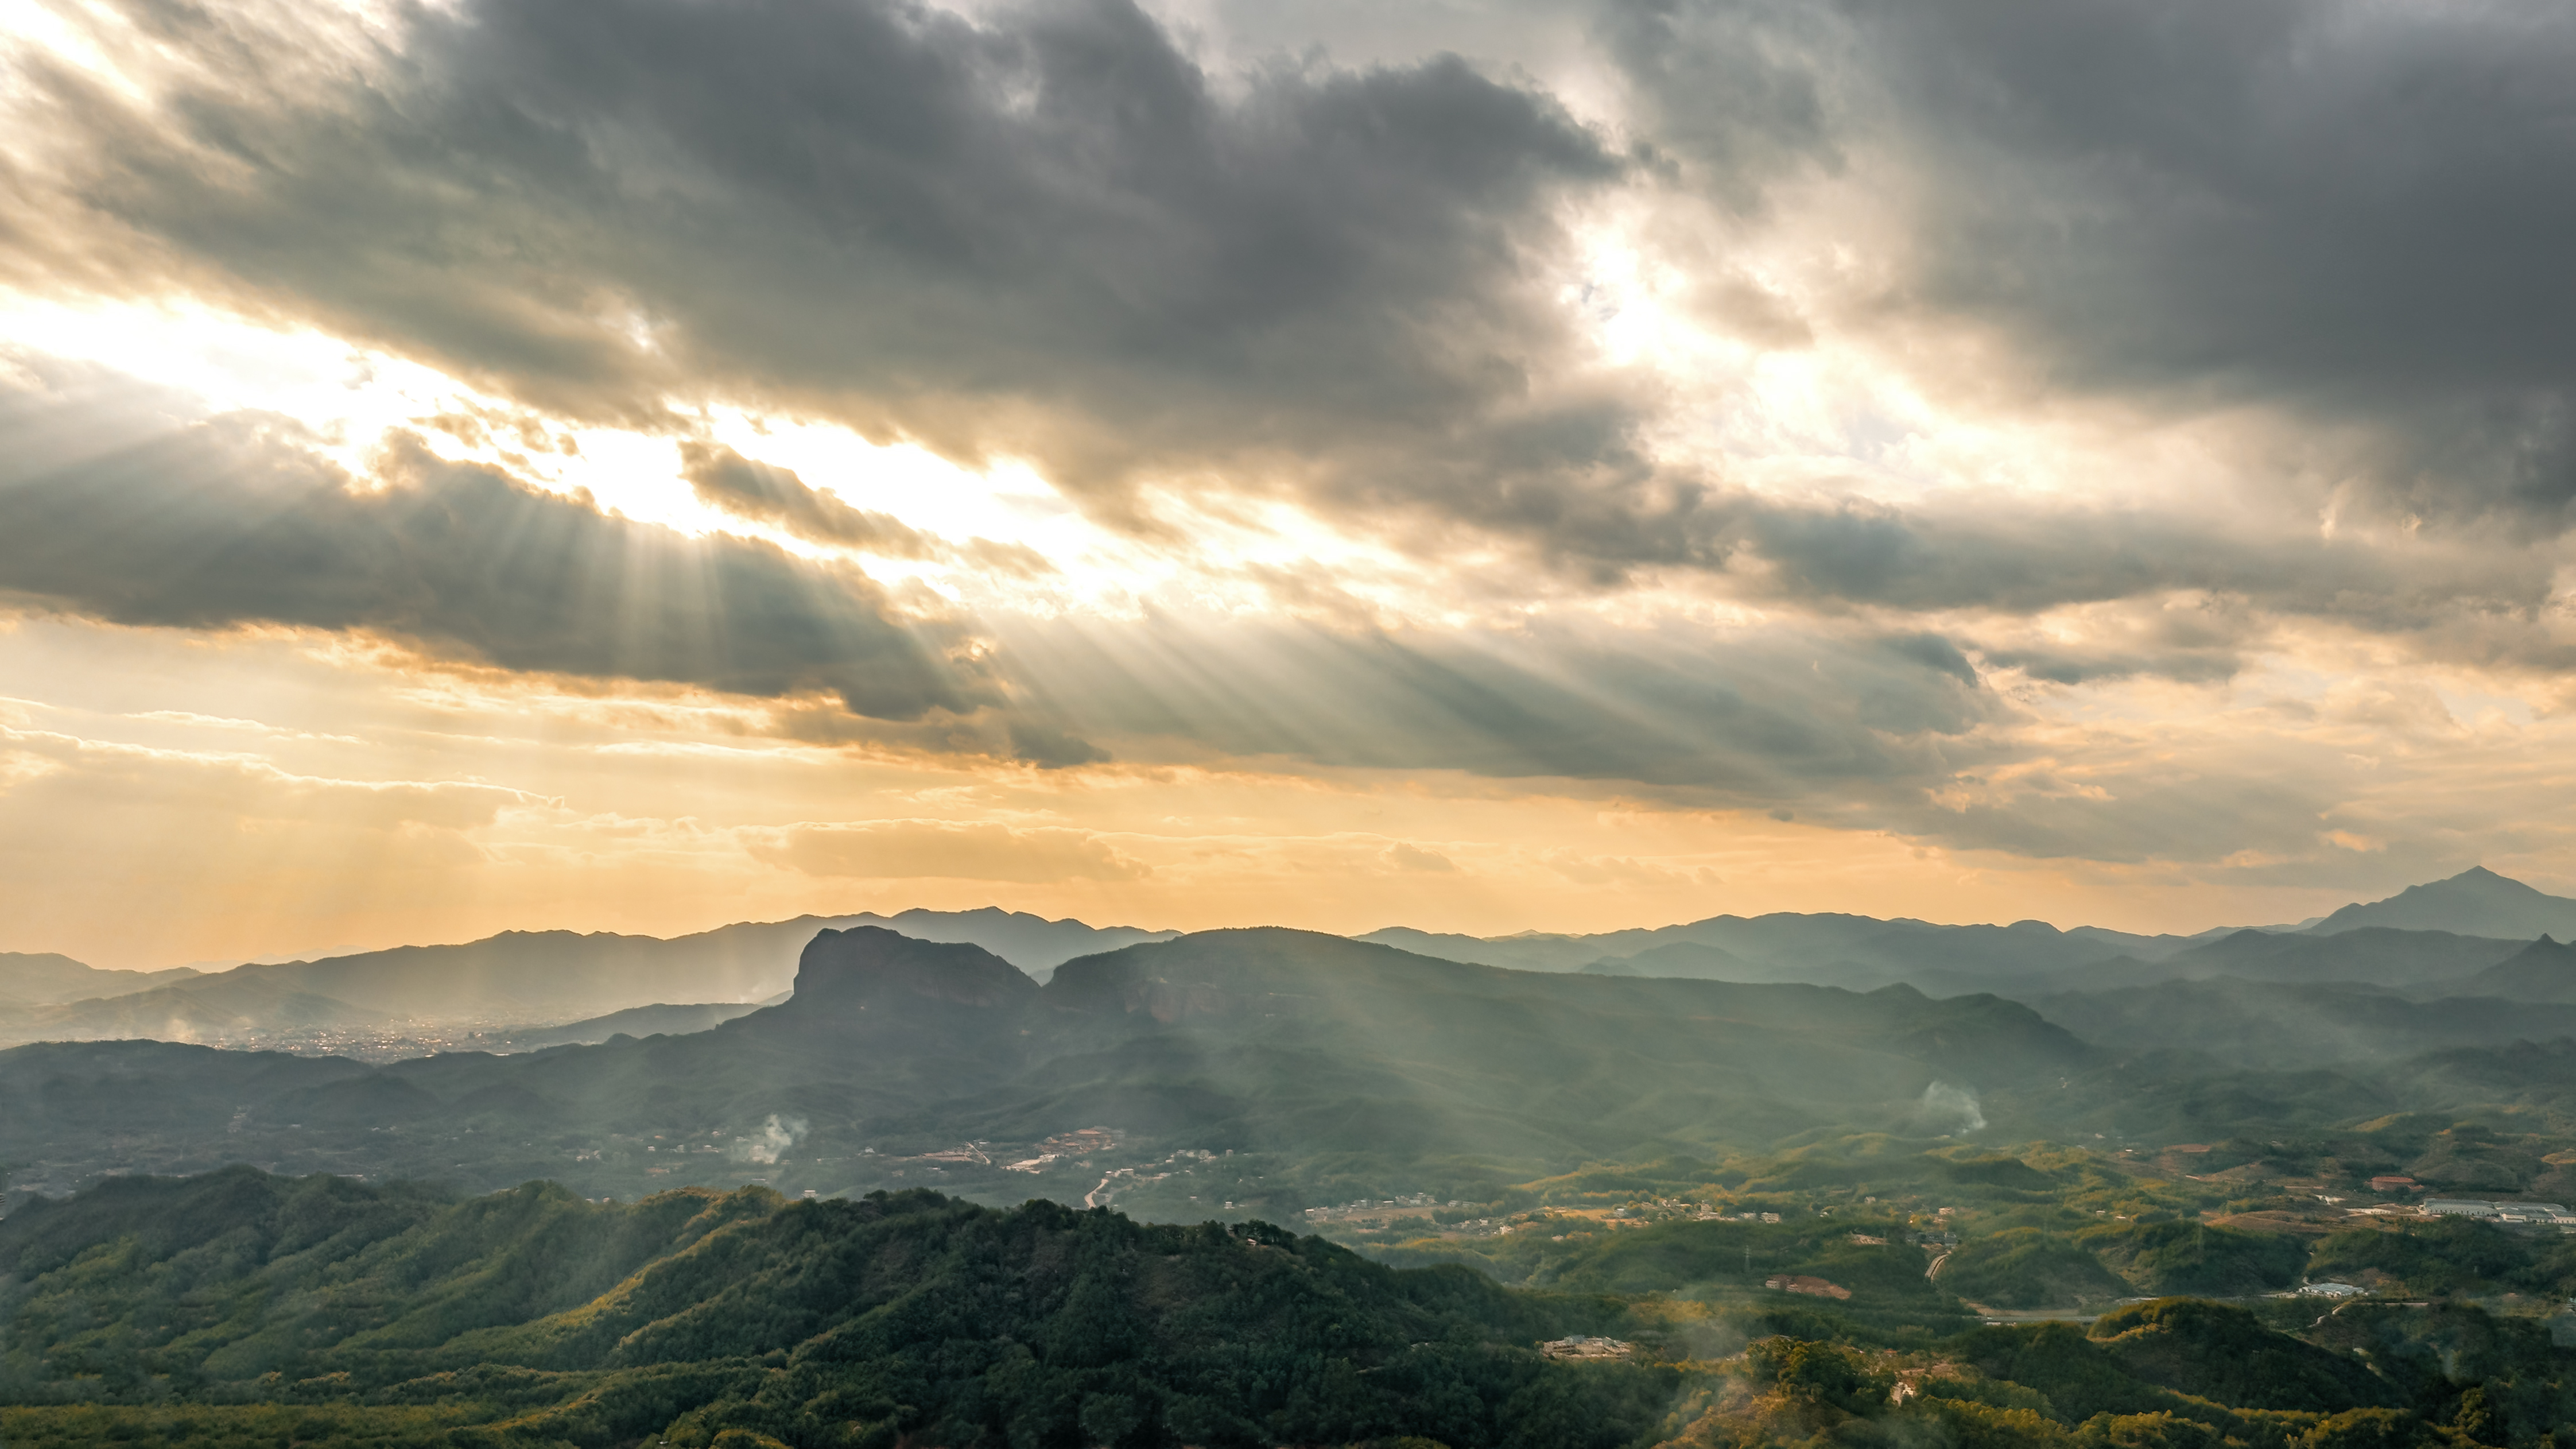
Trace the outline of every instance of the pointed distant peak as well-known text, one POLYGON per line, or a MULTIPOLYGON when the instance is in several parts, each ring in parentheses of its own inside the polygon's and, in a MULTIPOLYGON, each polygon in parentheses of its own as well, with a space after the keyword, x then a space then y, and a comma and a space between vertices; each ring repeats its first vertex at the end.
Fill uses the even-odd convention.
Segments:
POLYGON ((2545 893, 2526 883, 2496 872, 2482 865, 2477 865, 2448 878, 2411 887, 2404 894, 2420 892, 2437 892, 2456 887, 2520 897, 2545 897, 2545 893))
POLYGON ((2440 930, 2468 936, 2532 940, 2547 931, 2560 940, 2576 933, 2576 900, 2554 896, 2478 864, 2447 879, 2410 886, 2388 899, 2343 907, 2310 930, 2315 934, 2333 934, 2369 925, 2409 930, 2440 930))

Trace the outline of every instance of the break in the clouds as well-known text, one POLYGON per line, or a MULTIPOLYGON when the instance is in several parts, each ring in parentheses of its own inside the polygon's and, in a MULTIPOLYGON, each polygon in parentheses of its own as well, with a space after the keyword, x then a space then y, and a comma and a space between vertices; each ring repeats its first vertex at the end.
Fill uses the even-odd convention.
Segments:
MULTIPOLYGON (((46 469, 0 468, 0 587, 24 608, 59 610, 115 624, 216 631, 263 625, 374 635, 460 662, 511 670, 678 683, 761 697, 828 692, 858 717, 914 721, 934 711, 969 714, 997 698, 972 669, 944 656, 940 621, 901 618, 884 591, 850 565, 796 559, 769 545, 721 536, 698 539, 602 514, 589 500, 542 493, 481 467, 444 461, 407 439, 390 441, 378 474, 363 484, 321 460, 287 419, 226 415, 46 469)), ((42 410, 20 394, 18 414, 42 410)))
MULTIPOLYGON (((337 658, 352 697, 440 676, 502 691, 569 690, 694 723, 654 758, 949 771, 965 782, 824 815, 706 794, 647 831, 796 879, 1199 892, 1266 827, 1259 811, 1137 817, 1114 793, 1256 777, 1290 790, 1554 792, 1751 831, 1758 820, 1937 851, 2281 882, 2456 867, 2497 849, 2576 878, 2515 812, 2563 783, 2498 773, 2576 698, 2567 593, 2576 489, 2574 17, 2558 4, 1581 0, 1465 14, 1453 7, 512 0, 376 7, 110 0, 26 11, 0 89, 0 592, 13 616, 239 648, 282 636, 337 658)), ((1704 891, 1723 871, 1602 841, 1565 869, 1413 821, 1304 858, 1468 894, 1506 868, 1704 891)), ((564 811, 625 818, 610 787, 564 811)))
POLYGON ((1150 474, 1225 469, 1401 492, 1389 476, 1466 449, 1450 469, 1506 509, 1511 480, 1593 463, 1617 443, 1623 403, 1564 385, 1569 326, 1554 301, 1560 201, 1615 179, 1626 164, 1549 97, 1443 57, 1364 73, 1281 61, 1241 76, 1210 78, 1145 13, 1118 3, 1056 4, 979 19, 912 4, 521 3, 398 10, 391 34, 361 39, 337 19, 241 9, 134 6, 135 42, 174 45, 202 64, 174 70, 150 125, 112 88, 68 67, 36 67, 60 194, 44 210, 74 227, 20 227, 10 239, 22 270, 122 287, 145 272, 310 318, 567 412, 656 424, 685 401, 746 396, 828 412, 868 431, 919 437, 965 456, 1027 455, 1065 486, 1111 494, 1150 474))

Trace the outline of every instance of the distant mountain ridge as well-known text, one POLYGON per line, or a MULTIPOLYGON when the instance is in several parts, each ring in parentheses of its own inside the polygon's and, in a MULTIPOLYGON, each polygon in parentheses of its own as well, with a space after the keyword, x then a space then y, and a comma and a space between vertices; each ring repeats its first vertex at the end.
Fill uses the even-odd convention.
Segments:
POLYGON ((2278 933, 2250 928, 2153 962, 2124 957, 2061 974, 2047 985, 2058 990, 2115 990, 2172 981, 2199 981, 2228 978, 2251 982, 2366 985, 2417 997, 2463 994, 2505 995, 2509 993, 2471 989, 2478 976, 2525 948, 2517 941, 2368 925, 2330 936, 2278 933))
POLYGON ((761 1002, 791 988, 800 952, 818 931, 859 926, 891 927, 917 939, 975 943, 1041 979, 1064 960, 1177 934, 984 908, 954 913, 912 909, 890 917, 873 913, 738 924, 674 938, 562 931, 511 932, 456 945, 407 946, 308 961, 246 964, 224 972, 100 972, 64 957, 0 957, 0 1042, 130 1037, 224 1043, 294 1030, 450 1023, 529 1027, 574 1022, 671 1003, 761 1002), (31 986, 11 993, 10 982, 46 983, 44 995, 31 986))
MULTIPOLYGON (((551 1028, 674 1003, 754 1004, 790 989, 800 952, 819 932, 872 927, 935 943, 977 945, 1043 983, 1066 961, 1175 937, 1176 933, 985 909, 750 921, 674 938, 560 931, 512 932, 458 945, 408 946, 312 960, 244 965, 225 972, 99 972, 62 956, 0 956, 0 1042, 138 1037, 231 1044, 282 1040, 306 1049, 336 1049, 327 1033, 382 1025, 410 1029, 471 1028, 496 1045, 551 1028)), ((2370 984, 2423 998, 2458 991, 2522 1000, 2576 999, 2576 990, 2536 967, 2467 984, 2543 932, 2576 937, 2576 904, 2478 868, 2374 902, 2348 906, 2310 925, 2153 936, 2029 920, 2006 925, 1952 925, 1842 913, 1725 915, 1670 926, 1583 935, 1529 933, 1492 939, 1391 927, 1355 939, 1432 958, 1530 972, 1839 986, 1864 992, 1901 982, 1939 998, 1989 993, 2024 1001, 2073 992, 2119 990, 2179 979, 2370 984)))
POLYGON ((2502 997, 2524 1002, 2576 1004, 2576 945, 2562 944, 2544 935, 2512 956, 2481 972, 2455 983, 2457 994, 2502 997))
POLYGON ((638 1038, 692 1033, 707 1030, 771 1003, 704 1003, 696 1004, 657 1004, 632 1008, 581 1021, 552 1026, 512 1029, 477 1034, 460 1042, 460 1049, 507 1053, 533 1051, 555 1046, 598 1044, 622 1035, 638 1038))
POLYGON ((2384 901, 2356 904, 2298 926, 2222 927, 2192 935, 2146 935, 2029 920, 2006 925, 1953 925, 1841 913, 1725 915, 1670 926, 1582 935, 1537 933, 1485 938, 1391 926, 1356 938, 1447 959, 1526 970, 1753 981, 1805 981, 1864 989, 1902 980, 1940 996, 1988 991, 2012 996, 2080 988, 2086 968, 2102 968, 2101 988, 2235 973, 2251 979, 2365 981, 2388 985, 2436 984, 2495 965, 2520 942, 2546 934, 2576 939, 2576 899, 2555 897, 2477 866, 2450 879, 2414 886, 2384 901))
POLYGON ((1779 913, 1755 917, 1727 915, 1660 928, 1585 935, 1526 934, 1488 939, 1391 927, 1354 938, 1445 959, 1533 971, 1825 984, 1865 990, 1902 980, 1941 995, 2003 992, 2068 969, 2128 956, 2160 959, 2217 935, 2149 937, 2084 926, 2067 931, 2034 919, 2007 925, 1945 925, 1907 918, 1887 919, 1840 913, 1779 913))
POLYGON ((2344 906, 2307 931, 2312 935, 2331 935, 2359 928, 2376 926, 2487 937, 2532 940, 2545 934, 2564 939, 2576 936, 2576 899, 2553 896, 2479 866, 2443 880, 2412 886, 2385 900, 2344 906))
POLYGON ((2576 1006, 2461 992, 2423 1002, 2365 984, 2279 982, 2217 977, 2168 980, 2151 985, 2038 998, 2032 1005, 2047 1019, 2106 1051, 2186 1053, 2228 1066, 2285 1070, 2393 1060, 2456 1047, 2499 1048, 2513 1043, 2576 1038, 2576 1006))
MULTIPOLYGON (((136 1169, 187 1168, 201 1159, 323 1152, 333 1171, 508 1181, 568 1170, 560 1156, 519 1157, 529 1140, 656 1142, 778 1118, 800 1154, 823 1154, 855 1174, 902 1166, 861 1154, 883 1143, 1034 1143, 1083 1127, 1177 1148, 1337 1154, 1345 1162, 1473 1159, 1560 1168, 1609 1155, 1719 1141, 1759 1144, 1849 1118, 1930 1135, 1955 1129, 1965 1110, 1926 1102, 1932 1084, 2048 1085, 2094 1061, 2092 1049, 2026 1007, 1987 996, 1935 1002, 1901 985, 1880 991, 1525 973, 1444 961, 1321 934, 1275 929, 1209 932, 1077 958, 1043 986, 982 948, 861 927, 819 932, 803 954, 794 996, 704 1031, 500 1056, 469 1051, 368 1066, 348 1061, 122 1042, 46 1044, 0 1054, 0 1158, 73 1177, 65 1152, 136 1152, 146 1139, 168 1143, 136 1169)), ((619 1193, 676 1159, 631 1146, 619 1193)))
POLYGON ((60 954, 0 952, 0 1009, 45 1006, 134 993, 198 977, 199 972, 183 966, 150 972, 99 969, 60 954))

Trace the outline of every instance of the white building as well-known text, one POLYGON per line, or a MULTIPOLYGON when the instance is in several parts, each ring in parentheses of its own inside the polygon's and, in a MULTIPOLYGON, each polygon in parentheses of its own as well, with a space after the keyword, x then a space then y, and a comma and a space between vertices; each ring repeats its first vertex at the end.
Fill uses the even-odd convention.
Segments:
POLYGON ((2432 1199, 2421 1204, 2421 1210, 2429 1215, 2487 1220, 2510 1223, 2564 1225, 2576 1224, 2576 1215, 2571 1215, 2564 1205, 2511 1201, 2432 1199))

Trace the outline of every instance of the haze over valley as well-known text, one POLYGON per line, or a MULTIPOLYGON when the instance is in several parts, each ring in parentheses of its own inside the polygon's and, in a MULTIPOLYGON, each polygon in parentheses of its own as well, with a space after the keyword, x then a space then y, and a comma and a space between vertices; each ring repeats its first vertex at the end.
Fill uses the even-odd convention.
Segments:
POLYGON ((594 1197, 758 1177, 784 1189, 843 1195, 924 1183, 1002 1203, 1033 1192, 1163 1218, 1271 1216, 1392 1194, 1474 1198, 1594 1163, 1753 1152, 1830 1127, 1947 1140, 2108 1142, 2153 1151, 2181 1141, 2349 1127, 2397 1112, 2540 1111, 2576 1080, 2576 953, 2545 930, 2576 920, 2576 904, 2475 869, 2313 921, 2160 938, 2050 925, 1958 926, 1854 916, 1728 917, 1593 937, 1464 938, 1392 928, 1356 940, 1275 928, 1183 934, 985 912, 797 920, 659 940, 539 933, 161 979, 81 971, 56 957, 3 959, 24 1044, 0 1055, 15 1111, 0 1133, 16 1191, 68 1191, 115 1172, 195 1172, 242 1160, 276 1171, 437 1180, 480 1192, 546 1176, 594 1197), (2495 1053, 2483 1078, 2458 1079, 2459 1051, 2495 1053))
MULTIPOLYGON (((1427 1265, 1466 1265, 1446 1332, 1610 1359, 1563 1384, 1591 1405, 1560 1421, 1527 1405, 1448 1433, 1611 1444, 1688 1432, 1781 1432, 1676 1394, 1685 1380, 1789 1374, 1762 1344, 1860 1344, 1941 1406, 2035 1380, 2064 1426, 2174 1413, 2228 1439, 2460 1417, 2466 1394, 2512 1395, 2523 1424, 2568 1411, 2562 1254, 2503 1222, 2576 1196, 2576 951, 2552 938, 2576 904, 2476 869, 2309 921, 2182 935, 1781 914, 1582 936, 1465 937, 1390 927, 1361 940, 1268 926, 1181 934, 982 911, 745 924, 665 941, 552 932, 175 976, 95 972, 58 957, 1 957, 21 1021, 90 1031, 0 1049, 1 1288, 23 1326, 0 1355, 0 1385, 29 1403, 141 1403, 126 1390, 72 1389, 67 1362, 137 1362, 370 1383, 385 1420, 306 1418, 322 1434, 385 1422, 427 1444, 494 1423, 532 1443, 617 1441, 561 1397, 594 1383, 610 1425, 662 1422, 650 1357, 548 1346, 600 1311, 650 1339, 727 1312, 689 1277, 690 1243, 721 1241, 772 1313, 828 1255, 962 1232, 985 1273, 1017 1282, 1051 1234, 1145 1244, 1176 1265, 1205 1250, 1276 1245, 1304 1264, 1231 1314, 1251 1355, 1314 1271, 1394 1313, 1427 1265), (534 1264, 569 1250, 596 1264, 535 1298, 493 1301, 470 1279, 349 1301, 286 1356, 258 1346, 291 1287, 472 1254, 534 1264), (2075 1390, 1994 1334, 2019 1313, 2170 1345, 2105 1351, 2127 1388, 2075 1390), (135 1281, 65 1276, 108 1241, 178 1270, 242 1295, 225 1327, 135 1281), (530 1398, 422 1397, 423 1376, 496 1361, 578 1373, 530 1398), (2214 1378, 2228 1353, 2308 1353, 2329 1320, 2377 1358, 2214 1378), (2528 1335, 2470 1366, 2436 1367, 2440 1334, 2528 1335), (2413 1293, 2455 1304, 2433 1338, 2372 1307, 2413 1293), (101 1339, 99 1314, 199 1322, 101 1339)), ((1294 1423, 1427 1424, 1428 1389, 1301 1409, 1145 1351, 1156 1432, 1270 1439, 1294 1423)), ((705 1358, 773 1346, 802 1363, 835 1328, 965 1291, 928 1268, 881 1307, 812 1299, 805 1328, 730 1327, 693 1349, 683 1425, 776 1424, 758 1386, 705 1358)), ((1096 1387, 1062 1402, 1083 1435, 1130 1422, 1096 1387)), ((256 1406, 186 1420, 212 1433, 264 1433, 256 1406)), ((25 1411, 12 1425, 62 1435, 82 1422, 25 1411)), ((1236 1291, 1193 1277, 1188 1314, 1236 1291)), ((974 1417, 976 1398, 891 1413, 974 1417)), ((839 1393, 815 1359, 794 1392, 839 1393)))

